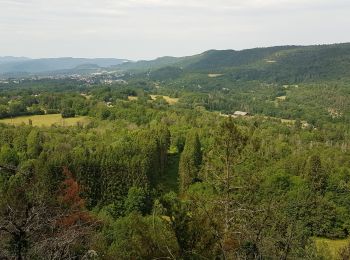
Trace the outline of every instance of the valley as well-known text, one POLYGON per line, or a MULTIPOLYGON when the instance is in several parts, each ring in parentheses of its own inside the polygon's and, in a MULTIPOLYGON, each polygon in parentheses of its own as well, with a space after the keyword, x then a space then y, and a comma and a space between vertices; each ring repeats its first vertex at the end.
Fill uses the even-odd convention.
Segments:
POLYGON ((349 254, 350 210, 350 74, 349 44, 319 46, 287 46, 234 51, 208 51, 203 54, 179 58, 166 57, 151 61, 127 62, 113 66, 104 73, 91 72, 84 74, 51 76, 45 75, 3 79, 0 84, 0 251, 13 256, 24 255, 28 259, 41 259, 58 253, 84 260, 90 252, 97 259, 343 259, 349 254))

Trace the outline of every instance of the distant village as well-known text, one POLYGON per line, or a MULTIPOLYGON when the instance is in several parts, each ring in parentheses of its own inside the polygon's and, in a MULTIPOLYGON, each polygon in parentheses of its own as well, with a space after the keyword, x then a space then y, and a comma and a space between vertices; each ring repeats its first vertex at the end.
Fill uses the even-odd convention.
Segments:
MULTIPOLYGON (((246 117, 248 118, 253 116, 251 113, 243 111, 235 111, 234 113, 230 114, 226 114, 220 113, 220 116, 225 117, 237 118, 242 117, 246 117)), ((303 129, 312 129, 316 130, 316 128, 311 124, 304 120, 302 121, 300 121, 300 127, 303 129)), ((296 120, 292 120, 279 118, 274 118, 279 120, 283 123, 290 125, 295 125, 297 121, 296 120)), ((262 116, 265 118, 273 118, 275 117, 262 116)))
POLYGON ((56 75, 34 76, 16 77, 2 78, 0 76, 0 84, 6 85, 9 84, 19 84, 25 81, 36 81, 48 79, 55 80, 63 80, 61 79, 76 80, 88 84, 96 84, 111 85, 116 83, 123 84, 128 83, 122 79, 126 74, 116 71, 103 71, 89 74, 73 74, 69 75, 61 74, 56 75))

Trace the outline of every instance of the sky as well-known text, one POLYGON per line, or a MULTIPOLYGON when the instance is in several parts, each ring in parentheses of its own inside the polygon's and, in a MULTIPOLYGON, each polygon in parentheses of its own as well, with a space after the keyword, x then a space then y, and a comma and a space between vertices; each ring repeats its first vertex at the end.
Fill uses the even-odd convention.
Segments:
POLYGON ((151 59, 162 56, 183 56, 196 54, 211 49, 242 49, 282 45, 305 45, 350 42, 350 0, 344 0, 0 0, 0 56, 23 56, 35 58, 48 57, 110 57, 136 60, 151 59))

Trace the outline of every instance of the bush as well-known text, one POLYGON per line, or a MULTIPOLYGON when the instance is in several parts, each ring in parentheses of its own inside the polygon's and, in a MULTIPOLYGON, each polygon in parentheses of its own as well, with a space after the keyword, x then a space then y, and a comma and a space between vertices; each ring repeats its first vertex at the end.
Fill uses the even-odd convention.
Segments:
POLYGON ((56 109, 47 109, 46 112, 46 114, 58 114, 60 111, 56 109))
POLYGON ((68 118, 75 117, 76 114, 74 109, 66 108, 68 109, 63 109, 61 113, 63 119, 64 118, 68 118))

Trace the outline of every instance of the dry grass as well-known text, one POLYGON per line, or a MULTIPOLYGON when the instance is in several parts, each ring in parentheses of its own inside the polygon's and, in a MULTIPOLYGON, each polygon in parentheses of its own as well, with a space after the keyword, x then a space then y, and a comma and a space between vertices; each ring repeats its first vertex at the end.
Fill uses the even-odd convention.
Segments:
POLYGON ((295 124, 296 120, 285 119, 281 119, 281 122, 287 124, 292 124, 290 125, 295 124))
POLYGON ((176 104, 179 100, 179 98, 172 98, 168 96, 154 95, 150 95, 152 99, 152 100, 156 100, 159 97, 161 97, 166 100, 168 104, 172 105, 176 104))
POLYGON ((89 123, 89 119, 87 117, 83 117, 67 118, 63 119, 60 114, 51 114, 47 115, 42 115, 26 116, 4 119, 0 119, 0 123, 3 123, 11 125, 20 125, 24 124, 28 125, 29 124, 29 120, 31 120, 33 126, 44 127, 49 127, 53 125, 62 126, 75 126, 79 123, 84 125, 85 124, 89 123))
POLYGON ((88 101, 89 100, 92 98, 92 95, 88 95, 84 93, 81 93, 81 96, 85 97, 88 101))
POLYGON ((338 118, 343 116, 343 113, 342 113, 336 109, 334 108, 328 108, 327 110, 331 117, 334 118, 338 118))
POLYGON ((223 74, 208 74, 209 79, 210 78, 214 78, 219 77, 225 75, 223 74))
POLYGON ((138 99, 138 97, 136 96, 128 96, 128 100, 131 101, 137 101, 138 99))
POLYGON ((330 259, 335 259, 333 260, 339 259, 339 252, 348 245, 349 245, 350 240, 348 239, 334 240, 323 238, 315 238, 316 249, 320 252, 325 254, 326 257, 330 257, 330 259), (326 254, 330 254, 328 255, 326 255, 326 254))

